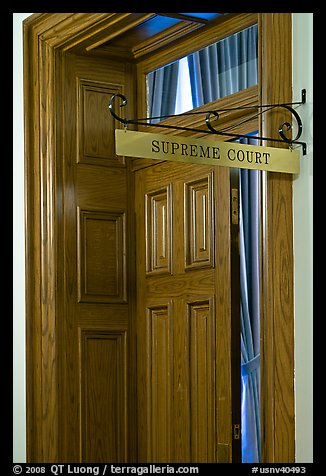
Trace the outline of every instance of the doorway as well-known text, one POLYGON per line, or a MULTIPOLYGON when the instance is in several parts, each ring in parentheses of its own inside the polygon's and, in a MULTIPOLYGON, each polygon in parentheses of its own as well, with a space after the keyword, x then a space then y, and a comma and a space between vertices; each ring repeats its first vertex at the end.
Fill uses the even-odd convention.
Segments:
MULTIPOLYGON (((71 112, 76 110, 72 102, 66 102, 67 124, 62 123, 62 101, 64 88, 68 85, 75 88, 76 82, 72 75, 67 83, 65 60, 73 53, 91 61, 92 67, 87 67, 78 90, 84 94, 67 96, 67 100, 79 99, 78 111, 84 111, 83 104, 88 106, 91 113, 94 98, 100 103, 112 86, 132 84, 134 62, 125 77, 118 74, 116 66, 111 67, 117 74, 114 81, 102 66, 115 50, 107 47, 98 52, 95 47, 110 29, 111 14, 37 14, 24 23, 24 34, 26 141, 26 225, 27 247, 26 275, 27 291, 26 295, 27 367, 28 399, 27 403, 28 461, 82 461, 79 433, 83 428, 78 410, 80 403, 80 385, 70 381, 69 403, 73 411, 71 415, 76 433, 65 428, 64 409, 61 393, 65 368, 61 325, 67 317, 61 304, 63 285, 69 284, 74 289, 73 278, 77 273, 71 257, 77 256, 74 249, 68 254, 66 263, 73 263, 68 281, 62 261, 62 249, 58 244, 64 230, 63 219, 77 223, 77 210, 71 210, 71 215, 62 216, 62 190, 74 201, 76 182, 76 164, 70 173, 62 173, 61 157, 77 157, 67 155, 67 151, 81 151, 81 142, 76 146, 76 131, 81 132, 81 123, 71 112), (68 141, 62 155, 62 145, 65 137, 68 141), (77 435, 72 442, 67 435, 77 435)), ((263 202, 262 303, 262 450, 264 462, 290 462, 294 460, 293 336, 292 178, 271 172, 263 178, 263 202)), ((275 44, 291 45, 291 14, 258 14, 261 44, 261 81, 259 89, 261 103, 289 102, 291 98, 291 71, 283 65, 291 65, 291 51, 285 47, 275 55, 275 44)), ((92 363, 99 369, 106 346, 110 346, 111 353, 106 365, 118 359, 124 375, 132 374, 134 350, 124 338, 124 331, 128 336, 129 316, 125 321, 125 327, 120 335, 115 328, 122 313, 116 313, 111 328, 112 340, 98 330, 102 323, 94 318, 91 337, 87 332, 64 335, 67 342, 73 342, 76 350, 100 344, 98 356, 92 363), (80 335, 87 346, 80 347, 72 340, 80 335), (127 348, 126 360, 118 349, 127 348)), ((107 211, 100 203, 95 204, 95 214, 87 208, 79 215, 89 227, 85 230, 98 237, 94 224, 105 230, 129 230, 131 225, 121 217, 120 203, 116 203, 116 210, 107 211)), ((133 380, 124 386, 125 380, 120 380, 119 390, 128 389, 123 412, 126 417, 130 416, 131 426, 126 425, 121 430, 137 427, 132 400, 127 399, 136 391, 133 380)), ((125 163, 119 162, 111 155, 108 160, 113 167, 105 193, 110 193, 110 186, 118 175, 124 184, 125 163)), ((123 437, 126 459, 133 461, 137 452, 134 436, 120 433, 120 442, 123 437)), ((116 296, 115 289, 120 290, 111 309, 128 309, 125 300, 124 286, 111 282, 111 294, 116 296)), ((267 117, 262 127, 264 136, 272 136, 281 121, 277 113, 267 117)), ((101 146, 97 149, 96 166, 104 168, 105 159, 101 146)), ((90 150, 102 141, 90 134, 88 142, 84 143, 90 150)), ((74 356, 72 370, 74 376, 79 375, 80 360, 74 356)), ((85 170, 91 154, 85 154, 78 167, 85 170)), ((83 308, 92 311, 100 302, 86 303, 83 308)), ((70 233, 70 247, 74 246, 77 234, 70 233)), ((87 123, 92 133, 92 124, 99 120, 98 115, 87 123)), ((97 188, 90 190, 95 202, 98 198, 97 188)), ((130 101, 131 117, 135 105, 130 101)), ((123 260, 118 269, 125 269, 123 260)), ((97 180, 101 181, 103 174, 99 173, 97 180)), ((193 34, 192 41, 199 41, 193 34)), ((127 97, 134 97, 131 90, 127 97)), ((108 137, 108 130, 101 137, 108 137)), ((115 243, 123 243, 119 237, 115 243)), ((110 139, 105 145, 112 146, 110 139)), ((118 48, 120 56, 124 50, 118 48)), ((69 207, 69 199, 64 203, 69 207)), ((107 319, 104 312, 103 323, 107 319)))

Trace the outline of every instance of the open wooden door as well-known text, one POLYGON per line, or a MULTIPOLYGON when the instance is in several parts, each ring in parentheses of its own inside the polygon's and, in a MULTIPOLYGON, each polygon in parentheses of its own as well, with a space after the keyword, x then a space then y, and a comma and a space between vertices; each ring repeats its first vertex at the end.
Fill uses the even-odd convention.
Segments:
POLYGON ((131 290, 127 287, 130 255, 127 251, 129 242, 128 199, 128 166, 125 159, 115 155, 114 138, 115 123, 109 120, 108 103, 112 94, 130 89, 130 67, 126 63, 68 54, 64 58, 62 80, 62 155, 57 157, 57 181, 62 180, 62 201, 58 201, 61 234, 58 239, 58 285, 57 294, 59 309, 57 327, 59 347, 59 413, 61 422, 59 448, 60 461, 79 462, 125 462, 134 460, 130 447, 133 441, 130 404, 131 379, 134 374, 129 365, 131 338, 131 290))
POLYGON ((231 356, 230 221, 230 195, 229 170, 225 168, 188 164, 177 164, 165 162, 135 172, 136 214, 138 377, 138 438, 140 462, 230 462, 232 441, 231 396, 231 356))

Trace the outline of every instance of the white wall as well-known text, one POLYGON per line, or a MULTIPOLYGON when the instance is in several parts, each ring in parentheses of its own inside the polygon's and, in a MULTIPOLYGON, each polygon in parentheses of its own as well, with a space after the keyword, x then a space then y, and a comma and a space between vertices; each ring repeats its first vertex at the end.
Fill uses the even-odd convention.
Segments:
POLYGON ((296 461, 304 463, 313 462, 313 337, 313 147, 312 140, 313 80, 313 13, 294 13, 293 18, 293 101, 301 100, 301 89, 307 89, 307 104, 299 107, 298 112, 303 122, 303 133, 300 140, 307 142, 308 148, 307 156, 301 156, 301 173, 294 179, 293 190, 294 236, 294 257, 295 269, 294 273, 295 285, 295 386, 296 408, 296 461))
MULTIPOLYGON (((294 13, 293 18, 293 82, 294 100, 300 100, 300 92, 302 88, 307 88, 307 106, 300 106, 299 112, 303 120, 304 132, 302 139, 308 142, 308 155, 301 158, 301 174, 294 179, 294 242, 295 264, 295 364, 296 376, 295 381, 296 403, 296 461, 304 463, 312 462, 313 454, 312 407, 312 285, 312 209, 313 205, 312 186, 312 43, 313 26, 312 13, 294 13)), ((26 462, 26 447, 25 362, 25 305, 24 276, 25 272, 24 259, 24 171, 23 112, 22 21, 31 13, 13 13, 13 148, 13 292, 13 421, 13 462, 26 462)))
POLYGON ((24 238, 24 144, 23 121, 23 86, 22 21, 31 13, 13 13, 13 132, 13 253, 13 462, 26 462, 26 401, 25 396, 26 392, 25 377, 25 277, 24 238))

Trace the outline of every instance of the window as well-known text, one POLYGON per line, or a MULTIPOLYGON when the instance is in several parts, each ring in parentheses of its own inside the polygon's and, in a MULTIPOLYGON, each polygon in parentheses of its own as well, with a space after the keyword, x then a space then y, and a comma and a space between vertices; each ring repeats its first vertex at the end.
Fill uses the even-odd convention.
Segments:
POLYGON ((159 117, 182 113, 210 102, 217 100, 241 90, 257 84, 258 74, 257 75, 258 51, 257 45, 258 37, 258 26, 254 25, 186 56, 176 61, 151 72, 147 76, 147 96, 148 116, 157 118, 151 122, 157 122, 159 117))

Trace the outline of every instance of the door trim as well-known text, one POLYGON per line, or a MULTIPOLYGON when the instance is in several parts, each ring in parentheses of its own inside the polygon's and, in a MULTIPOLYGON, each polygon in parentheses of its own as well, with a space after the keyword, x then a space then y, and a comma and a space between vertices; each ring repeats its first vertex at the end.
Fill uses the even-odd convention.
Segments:
MULTIPOLYGON (((25 203, 26 253, 26 346, 27 462, 48 462, 60 460, 59 445, 58 371, 56 321, 58 313, 56 297, 57 275, 57 237, 60 232, 60 184, 57 180, 55 159, 59 138, 60 120, 57 116, 57 80, 60 74, 60 59, 69 49, 103 30, 103 25, 112 14, 88 13, 61 14, 43 13, 31 15, 24 23, 24 96, 25 118, 25 203)), ((294 448, 294 336, 292 206, 292 178, 276 173, 267 173, 265 177, 263 213, 262 267, 262 295, 263 309, 261 333, 262 345, 262 438, 263 462, 293 462, 295 457, 294 448)), ((261 97, 262 103, 291 102, 291 47, 291 14, 272 13, 261 13, 259 19, 262 51, 261 72, 262 83, 261 97), (275 49, 275 44, 284 46, 275 49)), ((280 122, 278 114, 269 114, 262 125, 263 135, 275 134, 280 122)))
MULTIPOLYGON (((261 406, 262 462, 295 462, 295 419, 294 396, 294 265, 293 248, 292 175, 270 172, 263 172, 262 207, 262 245, 261 301, 262 305, 261 320, 261 406)), ((261 104, 292 102, 292 13, 260 13, 259 17, 261 72, 261 104), (281 50, 274 47, 278 44, 284 46, 281 50)), ((275 114, 268 112, 261 125, 261 132, 269 137, 277 137, 279 127, 284 121, 284 115, 280 112, 275 114)))

